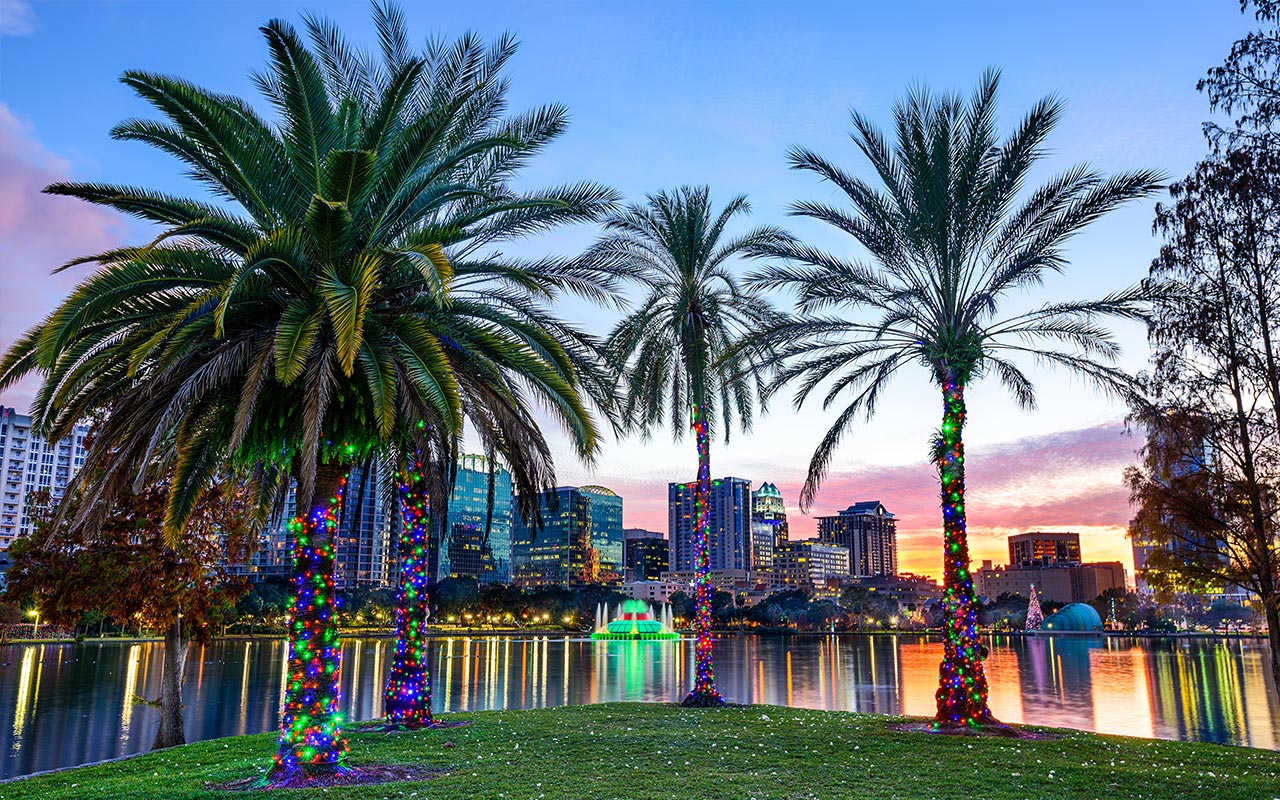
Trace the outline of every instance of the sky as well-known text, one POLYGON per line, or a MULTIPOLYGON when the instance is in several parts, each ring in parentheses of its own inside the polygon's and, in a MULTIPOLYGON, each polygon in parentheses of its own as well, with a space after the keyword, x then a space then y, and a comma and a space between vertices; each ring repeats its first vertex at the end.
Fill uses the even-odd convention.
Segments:
MULTIPOLYGON (((523 173, 523 189, 587 179, 610 185, 634 202, 659 189, 705 183, 719 202, 746 193, 754 211, 739 227, 776 223, 811 244, 850 258, 861 255, 854 242, 816 222, 787 216, 788 205, 799 200, 840 201, 831 187, 785 165, 789 146, 807 145, 858 175, 872 177, 847 137, 851 107, 888 126, 893 101, 914 85, 968 93, 988 66, 1001 69, 1001 127, 1006 133, 1033 102, 1050 93, 1066 99, 1066 113, 1034 178, 1043 180, 1083 161, 1105 172, 1148 167, 1179 177, 1206 153, 1201 127, 1209 111, 1194 83, 1251 27, 1234 0, 853 3, 849 2, 453 2, 405 3, 410 29, 418 42, 475 31, 487 40, 514 32, 522 46, 508 67, 514 111, 558 101, 571 109, 570 129, 523 173)), ((0 347, 5 348, 53 307, 85 273, 49 274, 69 259, 147 237, 144 227, 106 211, 38 192, 57 179, 128 183, 171 192, 200 193, 173 160, 138 143, 112 141, 111 126, 150 110, 117 80, 126 68, 174 74, 211 89, 248 98, 267 114, 249 79, 267 57, 259 26, 275 17, 299 24, 305 10, 331 17, 360 47, 377 48, 367 4, 360 2, 189 2, 0 0, 0 347)), ((1122 476, 1141 440, 1126 433, 1123 407, 1070 377, 1028 365, 1039 389, 1039 408, 1022 412, 997 384, 979 382, 970 391, 966 432, 971 548, 975 560, 1007 561, 1006 536, 1028 530, 1078 530, 1086 559, 1133 561, 1124 533, 1130 514, 1122 476)), ((879 499, 897 516, 902 570, 940 575, 940 513, 927 442, 939 423, 941 401, 923 368, 898 377, 877 414, 846 439, 809 516, 796 507, 809 456, 838 411, 811 404, 797 410, 781 396, 750 430, 713 443, 712 474, 777 483, 788 505, 792 538, 815 536, 814 515, 831 514, 857 501, 879 499)), ((626 526, 666 530, 666 482, 693 479, 697 460, 691 439, 673 442, 670 431, 607 442, 593 464, 578 463, 559 432, 550 429, 561 484, 603 484, 623 495, 626 526)), ((1068 247, 1069 269, 1040 288, 1009 300, 1012 311, 1055 300, 1098 296, 1141 280, 1160 244, 1150 233, 1155 199, 1128 206, 1090 227, 1068 247)), ((599 230, 583 225, 522 242, 523 255, 572 254, 590 243, 599 230)), ((1144 330, 1128 323, 1115 326, 1126 370, 1140 371, 1148 358, 1144 330)), ((596 333, 607 332, 618 312, 568 300, 561 313, 596 333)), ((29 381, 0 395, 0 404, 25 409, 34 388, 29 381)))

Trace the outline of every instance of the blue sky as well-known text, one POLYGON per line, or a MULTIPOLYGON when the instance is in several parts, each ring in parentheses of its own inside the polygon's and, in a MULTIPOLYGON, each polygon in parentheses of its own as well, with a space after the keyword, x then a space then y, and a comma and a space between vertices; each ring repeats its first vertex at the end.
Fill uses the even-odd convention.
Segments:
MULTIPOLYGON (((488 39, 511 30, 523 44, 509 68, 513 109, 560 101, 572 110, 570 131, 524 174, 529 187, 588 178, 611 185, 631 199, 684 183, 707 183, 720 200, 745 192, 755 208, 750 224, 780 223, 815 245, 856 256, 849 241, 814 223, 785 217, 787 204, 798 199, 834 199, 830 189, 785 165, 787 147, 802 143, 865 175, 847 136, 849 107, 886 122, 892 102, 914 83, 968 92, 987 66, 1003 70, 1002 123, 1007 130, 1034 100, 1053 92, 1069 103, 1040 178, 1084 160, 1107 172, 1147 166, 1180 176, 1206 151, 1199 127, 1209 114, 1194 84, 1250 26, 1233 0, 1127 2, 847 3, 665 2, 405 3, 411 30, 418 40, 475 30, 488 39)), ((111 141, 111 125, 149 110, 117 81, 128 67, 175 74, 218 91, 254 97, 249 75, 266 57, 258 25, 275 16, 298 23, 304 9, 333 17, 355 42, 376 46, 367 4, 338 2, 0 2, 0 154, 0 248, 6 290, 0 298, 0 345, 6 346, 55 302, 66 283, 45 284, 47 270, 95 245, 144 235, 125 224, 35 197, 38 181, 65 178, 133 183, 171 191, 193 190, 170 159, 139 144, 111 141)), ((1090 534, 1085 557, 1122 557, 1121 526, 1128 517, 1118 480, 1137 442, 1118 433, 1124 409, 1064 377, 1040 373, 1041 409, 1022 413, 993 385, 974 389, 968 441, 975 474, 982 474, 983 451, 1002 454, 988 486, 974 485, 975 555, 1001 559, 1003 535, 1021 526, 1072 527, 1090 534), (1054 453, 1072 453, 1069 461, 1048 470, 1054 453), (1000 513, 980 516, 981 498, 1000 513)), ((880 415, 846 445, 816 509, 823 514, 874 494, 897 496, 909 552, 932 553, 933 501, 924 444, 936 424, 938 401, 922 373, 899 381, 880 415)), ((1092 227, 1071 246, 1071 270, 1015 304, 1100 294, 1139 280, 1158 247, 1149 230, 1154 201, 1131 206, 1092 227)), ((561 457, 562 480, 610 484, 627 498, 627 523, 665 528, 664 483, 693 474, 692 446, 662 439, 611 443, 593 471, 561 457)), ((809 455, 831 415, 815 408, 796 413, 782 402, 748 434, 713 452, 713 472, 778 482, 792 505, 809 455)), ((573 252, 591 240, 594 230, 580 227, 527 243, 530 252, 573 252)), ((1147 357, 1142 330, 1120 327, 1128 367, 1139 370, 1147 357)), ((571 302, 564 312, 599 332, 608 328, 614 314, 571 302)), ((807 537, 813 524, 802 521, 792 529, 807 537)), ((21 406, 26 398, 16 393, 0 402, 21 406)))

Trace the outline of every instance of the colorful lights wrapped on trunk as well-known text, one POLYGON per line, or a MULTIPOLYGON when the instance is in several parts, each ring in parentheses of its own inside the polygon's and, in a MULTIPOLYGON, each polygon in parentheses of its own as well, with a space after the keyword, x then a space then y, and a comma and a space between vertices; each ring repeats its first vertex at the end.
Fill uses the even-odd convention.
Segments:
POLYGON ((940 476, 944 531, 944 659, 940 667, 940 684, 937 693, 937 725, 977 725, 995 722, 987 706, 988 687, 982 663, 986 653, 977 636, 977 607, 971 573, 966 531, 963 431, 965 419, 964 386, 956 380, 947 379, 943 387, 944 411, 940 435, 935 447, 936 465, 940 476))
POLYGON ((299 776, 330 775, 343 769, 348 748, 341 729, 339 668, 340 650, 336 625, 336 598, 334 588, 335 538, 346 481, 343 477, 333 495, 315 504, 309 515, 295 517, 288 523, 294 542, 294 597, 291 615, 288 671, 282 715, 282 730, 270 780, 281 781, 299 776))
POLYGON ((709 579, 708 523, 710 493, 709 434, 704 409, 699 403, 692 408, 692 423, 698 451, 699 463, 695 492, 693 533, 695 563, 697 575, 694 624, 696 637, 695 686, 682 702, 685 706, 706 707, 723 705, 724 699, 715 687, 711 633, 713 588, 709 579))
POLYGON ((428 562, 430 527, 430 510, 422 464, 416 461, 403 477, 400 487, 403 522, 400 538, 401 574, 395 617, 397 637, 395 654, 385 692, 386 717, 388 726, 409 729, 433 726, 430 670, 426 654, 426 631, 429 614, 428 588, 429 576, 428 562))

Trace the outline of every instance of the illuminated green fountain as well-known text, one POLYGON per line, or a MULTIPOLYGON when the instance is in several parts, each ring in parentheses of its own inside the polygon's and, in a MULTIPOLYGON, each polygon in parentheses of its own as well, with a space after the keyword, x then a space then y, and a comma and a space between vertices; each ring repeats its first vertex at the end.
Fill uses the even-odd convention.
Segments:
POLYGON ((632 599, 621 604, 614 619, 608 621, 608 608, 602 605, 597 610, 595 630, 592 635, 592 639, 611 640, 651 640, 676 639, 680 637, 670 626, 670 608, 665 606, 662 613, 664 620, 660 621, 655 615, 651 606, 643 601, 632 599))

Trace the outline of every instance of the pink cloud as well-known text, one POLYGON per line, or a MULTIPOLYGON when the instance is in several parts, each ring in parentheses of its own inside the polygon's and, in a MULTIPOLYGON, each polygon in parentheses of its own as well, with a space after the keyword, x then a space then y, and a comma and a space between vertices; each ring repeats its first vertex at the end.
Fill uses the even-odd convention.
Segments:
MULTIPOLYGON (((987 447, 970 446, 966 453, 970 545, 973 560, 1007 561, 1007 535, 1037 529, 1080 531, 1086 560, 1122 560, 1131 569, 1131 551, 1124 535, 1130 515, 1127 492, 1122 483, 1123 469, 1134 461, 1138 441, 1125 435, 1123 424, 1117 421, 1088 428, 1043 435, 987 447)), ((900 569, 925 574, 939 574, 941 540, 937 477, 931 465, 923 463, 836 473, 829 476, 809 517, 794 508, 802 484, 799 478, 776 480, 788 503, 791 538, 807 538, 816 535, 816 515, 833 514, 856 501, 879 499, 898 519, 900 569)), ((626 501, 628 524, 666 530, 665 486, 644 485, 636 480, 634 488, 616 482, 626 501)))
MULTIPOLYGON (((120 245, 127 225, 121 216, 73 199, 42 194, 42 189, 52 182, 73 179, 68 161, 43 147, 30 123, 16 116, 7 105, 0 103, 0 262, 3 274, 3 290, 0 294, 0 348, 6 348, 53 309, 85 275, 84 270, 73 270, 54 276, 51 271, 74 258, 120 245)), ((28 378, 7 391, 0 402, 25 411, 39 380, 28 378)))

